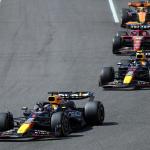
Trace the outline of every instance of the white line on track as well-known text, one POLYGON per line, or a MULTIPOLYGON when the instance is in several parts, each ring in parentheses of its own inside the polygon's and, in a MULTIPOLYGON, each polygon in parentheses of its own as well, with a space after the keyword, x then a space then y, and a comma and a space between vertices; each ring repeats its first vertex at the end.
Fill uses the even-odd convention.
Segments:
POLYGON ((116 10, 114 6, 113 0, 108 0, 109 2, 109 3, 112 13, 115 23, 119 23, 119 18, 118 18, 116 10))

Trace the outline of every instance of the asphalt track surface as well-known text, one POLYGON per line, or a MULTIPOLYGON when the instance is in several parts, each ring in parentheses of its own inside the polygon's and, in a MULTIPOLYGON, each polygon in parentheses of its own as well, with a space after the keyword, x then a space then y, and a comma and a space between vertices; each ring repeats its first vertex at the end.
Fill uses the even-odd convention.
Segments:
MULTIPOLYGON (((97 126, 87 129, 82 132, 74 133, 67 138, 58 140, 46 139, 35 141, 0 141, 0 150, 25 150, 29 149, 36 150, 73 150, 77 149, 84 150, 146 150, 150 149, 150 139, 149 135, 150 129, 150 107, 149 90, 129 91, 104 91, 98 87, 98 76, 101 68, 104 66, 114 65, 120 58, 112 55, 111 50, 111 46, 112 37, 119 28, 119 25, 114 23, 108 2, 105 0, 2 0, 0 7, 0 111, 11 110, 16 117, 21 113, 20 108, 25 105, 32 107, 35 102, 39 100, 46 100, 48 91, 55 90, 62 91, 74 90, 90 90, 95 92, 96 99, 102 101, 106 110, 106 118, 103 126, 97 126)), ((115 6, 119 15, 120 8, 127 6, 127 0, 114 0, 115 6)), ((85 103, 81 101, 81 106, 85 103)))

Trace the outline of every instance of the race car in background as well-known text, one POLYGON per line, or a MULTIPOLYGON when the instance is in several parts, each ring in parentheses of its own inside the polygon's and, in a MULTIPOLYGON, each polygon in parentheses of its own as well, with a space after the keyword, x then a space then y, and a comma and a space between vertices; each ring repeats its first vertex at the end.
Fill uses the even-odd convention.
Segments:
POLYGON ((112 53, 115 54, 119 55, 120 54, 125 55, 130 54, 137 51, 141 49, 146 51, 149 50, 150 50, 150 35, 148 31, 144 30, 132 30, 128 31, 122 31, 116 32, 118 33, 114 36, 113 40, 112 53))
POLYGON ((150 57, 145 54, 142 52, 140 51, 136 53, 136 58, 121 60, 118 64, 118 69, 115 71, 113 67, 105 67, 101 70, 100 75, 99 82, 99 86, 103 87, 104 89, 109 88, 146 88, 150 88, 150 60, 146 57, 150 57))
POLYGON ((126 25, 131 24, 140 24, 138 25, 146 24, 150 24, 150 2, 148 1, 140 1, 138 2, 128 2, 128 4, 129 8, 123 8, 122 11, 122 16, 121 27, 126 27, 126 25))
POLYGON ((27 107, 23 107, 22 110, 24 111, 22 116, 18 118, 14 118, 11 112, 4 113, 0 113, 0 139, 15 138, 34 138, 55 137, 61 137, 66 136, 72 132, 76 130, 80 129, 88 125, 99 125, 103 124, 104 118, 104 108, 103 104, 99 101, 94 101, 94 94, 91 92, 49 92, 50 96, 48 97, 48 101, 44 101, 36 103, 36 105, 32 108, 34 109, 28 109, 27 107), (76 107, 74 100, 87 99, 85 98, 89 98, 89 100, 85 105, 84 107, 79 107, 81 108, 76 107))

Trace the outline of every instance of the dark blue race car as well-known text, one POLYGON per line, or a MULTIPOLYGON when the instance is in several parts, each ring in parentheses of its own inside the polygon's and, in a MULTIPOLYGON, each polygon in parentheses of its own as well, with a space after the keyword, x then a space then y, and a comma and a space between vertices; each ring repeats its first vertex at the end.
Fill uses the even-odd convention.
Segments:
POLYGON ((36 103, 36 105, 32 108, 34 109, 28 109, 27 107, 23 107, 23 116, 18 118, 13 118, 13 117, 12 113, 8 112, 9 113, 0 113, 0 138, 14 138, 37 137, 59 137, 66 136, 74 131, 82 128, 88 125, 99 125, 103 124, 104 118, 104 108, 103 104, 99 101, 94 101, 94 96, 92 92, 49 92, 50 96, 48 97, 48 101, 44 101, 36 103), (75 106, 74 100, 84 99, 89 97, 89 101, 85 104, 85 106, 80 108, 75 106))

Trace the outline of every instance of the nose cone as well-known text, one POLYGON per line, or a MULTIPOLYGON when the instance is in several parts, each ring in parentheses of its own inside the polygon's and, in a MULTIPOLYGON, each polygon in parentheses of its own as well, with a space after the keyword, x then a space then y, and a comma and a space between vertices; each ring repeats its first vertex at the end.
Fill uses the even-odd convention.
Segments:
POLYGON ((28 130, 32 128, 32 124, 24 123, 23 123, 17 131, 18 134, 24 134, 28 132, 26 131, 30 131, 28 130))
POLYGON ((133 77, 130 75, 126 75, 123 82, 125 84, 130 84, 132 81, 133 77))
POLYGON ((143 37, 141 36, 135 36, 134 38, 133 36, 134 46, 134 51, 138 51, 141 47, 141 41, 143 37))

